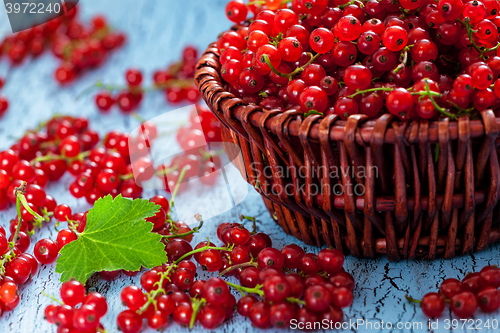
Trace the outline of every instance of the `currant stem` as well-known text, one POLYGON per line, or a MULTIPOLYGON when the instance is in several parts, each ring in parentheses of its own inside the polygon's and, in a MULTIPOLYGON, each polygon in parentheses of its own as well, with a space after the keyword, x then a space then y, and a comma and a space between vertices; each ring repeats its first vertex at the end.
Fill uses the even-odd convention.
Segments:
POLYGON ((240 268, 252 266, 252 267, 256 267, 259 265, 255 262, 246 262, 248 263, 244 263, 228 267, 227 269, 219 273, 219 276, 222 276, 227 273, 231 271, 232 270, 240 268))
POLYGON ((57 160, 64 160, 68 162, 72 162, 73 161, 78 160, 82 161, 84 158, 89 156, 90 155, 90 151, 86 151, 80 153, 76 156, 72 158, 67 158, 66 156, 62 155, 58 155, 50 153, 46 155, 37 157, 29 162, 31 165, 35 165, 38 162, 45 162, 57 160))
POLYGON ((169 210, 169 212, 167 212, 167 215, 169 215, 174 205, 174 199, 180 187, 180 185, 183 179, 187 169, 185 168, 183 168, 180 173, 179 177, 173 192, 172 193, 171 199, 169 201, 170 205, 169 210))
POLYGON ((189 326, 190 329, 192 329, 195 323, 198 310, 206 303, 206 300, 203 298, 199 299, 193 298, 191 299, 193 312, 191 318, 189 326))
POLYGON ((211 249, 214 250, 231 251, 234 246, 235 245, 229 245, 225 247, 214 247, 209 245, 210 243, 204 247, 197 249, 194 250, 185 254, 175 261, 175 265, 179 264, 182 260, 196 253, 203 252, 203 251, 211 249))
POLYGON ((241 214, 240 216, 240 220, 243 221, 244 219, 252 221, 252 229, 253 229, 251 233, 250 234, 252 235, 256 233, 257 233, 256 220, 256 218, 251 216, 246 216, 241 214))
POLYGON ((234 289, 248 293, 258 294, 258 295, 262 297, 264 294, 264 293, 261 289, 263 285, 258 284, 256 287, 252 288, 246 287, 239 285, 226 281, 225 281, 227 285, 234 288, 234 289))
POLYGON ((44 296, 49 298, 53 301, 61 305, 63 305, 65 304, 61 301, 55 298, 54 296, 50 295, 49 295, 43 291, 40 293, 44 296))
POLYGON ((203 225, 203 220, 199 220, 200 224, 196 227, 189 231, 181 234, 177 234, 175 233, 171 235, 167 235, 161 237, 164 239, 179 238, 181 238, 190 235, 194 233, 198 233, 201 228, 203 225))
MULTIPOLYGON (((456 119, 456 115, 454 115, 448 112, 443 108, 440 107, 435 101, 429 87, 428 80, 426 79, 424 79, 426 91, 430 101, 438 111, 451 119, 456 119)), ((440 97, 442 95, 438 93, 437 93, 440 97)))
POLYGON ((352 98, 351 99, 358 95, 372 92, 381 91, 387 92, 388 91, 392 91, 393 89, 394 88, 384 87, 379 87, 375 88, 372 88, 364 90, 359 90, 359 89, 353 94, 347 97, 350 98, 352 98))
POLYGON ((270 61, 269 56, 266 54, 262 55, 266 63, 269 67, 275 74, 279 76, 288 78, 291 81, 293 77, 294 76, 303 72, 306 67, 307 67, 315 61, 320 55, 320 54, 313 55, 312 53, 307 53, 310 55, 311 59, 304 65, 295 69, 294 71, 288 74, 282 73, 277 70, 272 64, 270 61))
MULTIPOLYGON (((18 216, 18 223, 15 232, 13 236, 13 242, 9 242, 9 249, 7 253, 2 256, 2 260, 0 262, 0 276, 3 276, 5 273, 5 263, 6 263, 15 256, 14 250, 16 241, 19 234, 22 222, 21 205, 25 206, 28 209, 32 211, 27 204, 25 196, 27 183, 23 181, 21 185, 15 189, 16 199, 16 208, 18 216), (24 205, 22 200, 23 198, 25 203, 26 201, 26 205, 24 205)), ((33 216, 39 216, 37 213, 33 212, 33 216)))
POLYGON ((163 283, 165 279, 169 279, 170 280, 169 276, 171 271, 178 266, 175 264, 171 265, 170 265, 166 271, 160 274, 160 280, 154 285, 158 284, 158 289, 154 290, 154 291, 147 294, 148 301, 136 312, 140 315, 145 311, 146 311, 150 304, 156 304, 155 300, 158 295, 162 293, 165 294, 165 290, 163 288, 163 283))
POLYGON ((406 300, 410 303, 413 304, 411 303, 421 304, 421 300, 419 300, 415 299, 408 295, 405 295, 406 300))
POLYGON ((319 115, 323 116, 324 114, 321 112, 319 112, 315 110, 312 110, 308 111, 308 112, 304 114, 304 118, 305 118, 312 115, 319 115))
POLYGON ((481 48, 481 47, 477 45, 473 39, 472 34, 474 32, 472 28, 471 27, 469 20, 467 18, 463 20, 457 19, 457 22, 461 23, 466 28, 469 41, 479 54, 482 59, 485 59, 485 54, 489 52, 494 51, 498 49, 500 45, 500 43, 498 43, 495 47, 488 49, 481 48))

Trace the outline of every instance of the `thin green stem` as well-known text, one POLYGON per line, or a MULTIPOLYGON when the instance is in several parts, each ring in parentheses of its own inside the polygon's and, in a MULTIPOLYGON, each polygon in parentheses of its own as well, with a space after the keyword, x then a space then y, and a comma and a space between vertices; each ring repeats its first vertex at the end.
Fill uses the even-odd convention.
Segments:
MULTIPOLYGON (((18 216, 18 223, 15 232, 13 236, 13 241, 9 243, 9 248, 8 252, 3 255, 0 261, 0 276, 3 276, 5 273, 5 264, 12 259, 15 255, 14 250, 16 241, 19 234, 22 222, 21 206, 24 205, 27 209, 32 211, 28 205, 25 196, 27 183, 23 181, 20 186, 15 189, 16 199, 16 208, 18 216), (25 206, 23 203, 23 199, 26 204, 25 206)), ((33 216, 39 216, 37 213, 33 212, 33 216)))
POLYGON ((393 88, 387 87, 379 87, 375 88, 372 88, 364 90, 359 90, 359 89, 353 94, 349 96, 348 97, 352 99, 353 98, 358 95, 373 92, 380 91, 384 91, 384 92, 393 90, 393 88))
POLYGON ((183 168, 181 171, 177 182, 169 202, 170 203, 169 212, 167 212, 167 215, 169 215, 174 205, 174 200, 177 193, 180 187, 180 185, 184 177, 187 170, 186 168, 183 168))
POLYGON ((229 245, 225 247, 214 247, 209 245, 210 243, 207 246, 200 248, 194 250, 185 254, 182 256, 177 260, 176 260, 174 264, 176 265, 178 264, 187 257, 188 257, 196 253, 198 253, 202 252, 206 250, 216 250, 227 251, 231 251, 234 246, 235 245, 229 245))
POLYGON ((246 219, 247 220, 252 221, 252 231, 251 233, 252 235, 256 233, 257 232, 256 219, 255 217, 250 216, 246 216, 242 214, 240 216, 240 220, 242 221, 246 219))
MULTIPOLYGON (((166 235, 162 236, 163 239, 167 239, 178 238, 182 238, 195 233, 198 233, 201 228, 203 225, 203 221, 202 219, 198 221, 201 223, 196 227, 189 231, 181 234, 177 234, 175 233, 171 235, 166 235)), ((200 217, 201 219, 201 216, 200 217)))
POLYGON ((178 266, 174 264, 170 265, 166 271, 160 274, 160 280, 154 285, 158 284, 158 289, 155 290, 147 294, 148 301, 136 312, 140 315, 152 304, 156 304, 156 299, 161 293, 165 294, 165 290, 163 288, 163 284, 166 278, 170 280, 169 276, 172 270, 178 266))
POLYGON ((303 72, 306 67, 307 67, 315 61, 320 55, 320 54, 313 55, 312 53, 307 53, 310 55, 311 59, 304 65, 295 69, 294 71, 288 74, 279 72, 273 65, 270 60, 267 54, 263 55, 264 60, 269 67, 275 74, 279 76, 288 78, 291 81, 294 76, 299 74, 303 72))
POLYGON ((38 162, 45 162, 57 160, 64 160, 68 162, 72 162, 73 161, 78 160, 82 161, 84 158, 89 156, 91 152, 90 151, 86 151, 80 153, 76 156, 72 158, 69 158, 63 155, 58 155, 50 153, 46 155, 40 156, 30 161, 31 165, 33 165, 37 163, 38 162))
POLYGON ((196 317, 199 310, 206 302, 207 301, 203 298, 199 299, 193 298, 191 299, 193 312, 190 321, 189 328, 192 329, 196 321, 196 317))
POLYGON ((421 304, 421 300, 419 300, 415 299, 408 295, 405 295, 406 300, 410 303, 412 304, 416 303, 414 304, 421 304))
POLYGON ((298 303, 296 304, 306 305, 305 301, 292 297, 287 297, 285 300, 290 303, 298 303))
POLYGON ((219 276, 222 276, 226 274, 232 270, 245 267, 251 267, 249 266, 256 267, 259 265, 255 262, 246 262, 248 263, 244 263, 228 267, 227 269, 219 273, 219 276))
MULTIPOLYGON (((434 94, 431 94, 431 93, 427 79, 424 79, 426 91, 429 98, 429 99, 433 105, 438 111, 451 119, 456 119, 456 115, 452 114, 448 112, 443 108, 438 105, 435 101, 433 97, 434 94)), ((441 96, 441 94, 433 92, 436 94, 438 94, 438 96, 441 96)))
POLYGON ((262 297, 264 294, 265 293, 261 290, 262 286, 263 285, 257 285, 256 287, 252 288, 246 287, 236 284, 226 281, 226 284, 231 287, 232 287, 237 290, 248 293, 256 294, 262 297))
POLYGON ((43 291, 42 290, 41 294, 46 297, 47 297, 53 301, 61 305, 63 305, 65 304, 61 301, 55 298, 54 296, 50 295, 49 295, 43 291))
POLYGON ((457 19, 456 21, 462 24, 466 29, 470 44, 474 47, 479 54, 482 59, 486 59, 486 54, 490 52, 494 51, 498 49, 500 45, 500 43, 493 47, 488 49, 486 49, 477 45, 473 38, 472 33, 475 32, 472 28, 468 19, 469 18, 467 18, 462 21, 463 20, 457 19))

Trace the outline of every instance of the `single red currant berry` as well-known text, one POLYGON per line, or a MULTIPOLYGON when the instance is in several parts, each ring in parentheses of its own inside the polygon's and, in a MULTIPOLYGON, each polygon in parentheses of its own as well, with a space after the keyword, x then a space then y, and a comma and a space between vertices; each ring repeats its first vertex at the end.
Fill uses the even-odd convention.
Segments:
POLYGON ((221 305, 215 304, 210 304, 210 303, 203 306, 198 313, 197 317, 199 321, 203 328, 212 330, 216 328, 225 321, 225 314, 224 309, 221 305))
POLYGON ((96 95, 95 99, 95 103, 98 109, 103 112, 108 112, 114 104, 116 100, 112 97, 110 93, 106 92, 101 92, 96 95))
POLYGON ((245 20, 247 16, 248 12, 248 8, 247 6, 243 1, 239 0, 232 0, 227 4, 225 9, 227 18, 233 22, 235 23, 239 23, 245 20))
POLYGON ((326 272, 330 274, 335 274, 341 270, 344 262, 344 257, 343 253, 339 250, 335 249, 324 249, 319 252, 317 257, 318 263, 321 269, 326 272))
POLYGON ((450 301, 450 307, 453 313, 460 318, 470 318, 475 312, 478 306, 476 295, 469 291, 464 291, 453 296, 450 301))
POLYGON ((493 73, 490 68, 486 65, 481 65, 472 70, 471 74, 472 84, 476 89, 485 89, 489 87, 493 82, 494 76, 493 78, 493 73))
POLYGON ((146 302, 146 298, 144 294, 138 287, 134 286, 127 286, 122 290, 121 295, 121 299, 122 303, 130 309, 130 310, 135 311, 141 308, 146 302))
POLYGON ((62 155, 67 157, 69 158, 73 158, 77 156, 80 153, 81 149, 80 143, 77 137, 73 135, 72 135, 63 139, 60 145, 60 151, 62 155))
POLYGON ((274 248, 270 247, 263 249, 259 254, 257 258, 258 266, 262 269, 267 267, 271 267, 276 269, 280 269, 283 265, 284 261, 283 256, 280 251, 274 248))
POLYGON ((56 260, 58 255, 59 249, 56 243, 50 239, 46 238, 48 239, 43 239, 39 241, 35 244, 34 253, 35 256, 38 261, 43 264, 48 264, 52 263, 56 260))
POLYGON ((338 22, 334 29, 335 36, 342 41, 352 41, 358 38, 362 31, 362 27, 361 24, 357 18, 351 15, 347 15, 342 17, 338 22))
POLYGON ((290 244, 292 245, 286 245, 282 248, 281 252, 283 256, 284 260, 284 266, 288 268, 293 269, 298 268, 303 256, 305 255, 305 251, 302 248, 295 244, 290 244))
POLYGON ((100 294, 96 292, 92 292, 87 295, 83 301, 82 305, 87 305, 93 307, 96 311, 99 318, 104 316, 107 312, 108 307, 107 305, 106 298, 100 294))
POLYGON ((372 78, 372 74, 370 70, 366 67, 362 65, 351 65, 345 69, 343 77, 344 77, 344 81, 347 86, 351 89, 356 90, 358 89, 363 90, 369 87, 371 83, 372 78))
POLYGON ((127 82, 129 86, 133 86, 134 87, 138 86, 142 83, 143 77, 143 76, 140 70, 136 69, 128 69, 125 74, 125 77, 127 82))
POLYGON ((396 88, 391 92, 387 98, 386 103, 388 109, 391 114, 401 117, 405 117, 407 113, 411 112, 413 105, 413 98, 411 94, 407 90, 403 88, 396 88))
POLYGON ((487 312, 492 312, 497 311, 500 306, 500 290, 495 287, 490 286, 485 288, 477 294, 478 304, 482 311, 487 312))
POLYGON ((322 285, 316 285, 308 287, 305 291, 304 298, 306 303, 306 307, 311 310, 321 312, 326 310, 330 305, 331 300, 331 296, 330 292, 327 288, 322 285))
POLYGON ((2 303, 8 304, 14 302, 19 293, 17 286, 14 282, 7 281, 0 285, 0 299, 2 303))
POLYGON ((67 205, 66 204, 62 204, 55 207, 54 212, 54 218, 55 218, 60 222, 66 222, 68 218, 70 218, 72 214, 71 208, 67 205))
POLYGON ((289 62, 294 62, 298 60, 301 56, 303 51, 303 47, 297 38, 291 37, 287 37, 282 40, 278 45, 278 49, 283 60, 289 62))
POLYGON ((322 54, 328 53, 332 48, 334 44, 335 38, 333 34, 329 29, 323 28, 318 28, 312 32, 309 39, 309 43, 312 49, 316 52, 322 54))
POLYGON ((328 98, 326 93, 320 87, 316 86, 312 86, 304 89, 300 95, 299 100, 300 105, 303 112, 308 112, 314 110, 321 113, 325 111, 327 107, 328 103, 328 98))
POLYGON ((82 305, 81 307, 75 310, 73 317, 73 327, 80 332, 85 331, 91 331, 96 329, 99 325, 99 317, 95 308, 89 305, 82 305))
POLYGON ((74 307, 75 306, 83 301, 85 297, 85 288, 82 283, 75 280, 71 280, 63 283, 61 287, 60 294, 62 301, 66 304, 74 307))
POLYGON ((407 31, 403 28, 399 26, 391 26, 386 29, 383 35, 382 41, 383 41, 385 47, 389 50, 395 52, 402 50, 407 44, 408 39, 408 35, 407 31))
POLYGON ((117 324, 120 330, 124 333, 137 333, 141 330, 142 326, 142 319, 135 311, 129 310, 125 310, 118 315, 117 320, 117 324))
POLYGON ((269 328, 271 326, 270 315, 270 305, 266 303, 262 302, 255 302, 250 308, 248 312, 248 317, 253 325, 258 328, 263 329, 269 328))
POLYGON ((331 299, 333 304, 337 307, 342 308, 347 307, 351 305, 353 300, 353 295, 352 290, 345 287, 342 287, 338 288, 333 288, 333 290, 331 293, 331 299))
POLYGON ((73 230, 69 229, 64 229, 59 232, 57 236, 57 240, 56 240, 59 250, 63 248, 64 246, 77 239, 77 237, 73 230))
POLYGON ((223 304, 228 298, 230 293, 227 285, 225 281, 219 278, 211 278, 207 280, 203 288, 203 296, 207 301, 208 303, 219 304, 223 304))
POLYGON ((290 295, 291 291, 291 287, 287 280, 283 277, 279 275, 275 275, 267 279, 264 283, 263 288, 264 294, 267 300, 278 303, 283 301, 290 295))

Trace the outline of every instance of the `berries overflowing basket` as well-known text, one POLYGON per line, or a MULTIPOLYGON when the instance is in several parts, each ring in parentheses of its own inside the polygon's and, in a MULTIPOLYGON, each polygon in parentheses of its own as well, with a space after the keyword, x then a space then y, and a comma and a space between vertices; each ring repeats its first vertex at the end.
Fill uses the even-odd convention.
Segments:
POLYGON ((500 105, 499 4, 496 0, 477 1, 445 0, 382 0, 356 1, 340 0, 244 1, 232 0, 226 7, 226 15, 235 25, 210 45, 198 63, 195 81, 206 103, 221 122, 225 148, 244 177, 261 194, 270 213, 286 232, 310 244, 326 244, 358 257, 373 257, 377 254, 386 254, 389 259, 450 257, 483 249, 500 238, 498 197, 499 193, 498 134, 499 119, 496 112, 500 105))

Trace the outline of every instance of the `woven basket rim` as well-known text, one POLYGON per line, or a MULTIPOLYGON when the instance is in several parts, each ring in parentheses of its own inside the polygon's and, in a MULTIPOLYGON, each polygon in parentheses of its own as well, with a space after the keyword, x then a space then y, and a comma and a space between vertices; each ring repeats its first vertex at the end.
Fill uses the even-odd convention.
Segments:
MULTIPOLYGON (((449 131, 446 140, 457 140, 459 137, 459 123, 462 119, 467 120, 469 116, 463 116, 458 120, 450 120, 446 118, 431 121, 425 120, 413 121, 407 122, 403 135, 407 142, 412 143, 418 143, 420 138, 419 134, 419 127, 423 125, 427 128, 427 135, 425 139, 425 143, 436 143, 440 141, 439 130, 440 122, 447 121, 449 131)), ((369 145, 371 141, 374 128, 377 121, 381 116, 388 115, 384 114, 373 120, 362 117, 357 131, 356 140, 358 144, 365 145, 369 145)), ((222 88, 224 84, 220 75, 220 70, 202 61, 207 54, 213 54, 217 67, 221 68, 220 59, 220 55, 215 42, 210 44, 200 60, 196 68, 197 73, 207 66, 217 70, 218 76, 212 76, 211 81, 216 81, 222 88)), ((237 119, 240 123, 244 121, 245 108, 251 105, 224 90, 216 92, 220 95, 223 93, 232 95, 238 107, 235 107, 232 116, 237 119)), ((343 141, 345 134, 345 125, 348 121, 340 120, 336 120, 330 130, 330 141, 343 141)), ((473 138, 481 137, 485 135, 485 128, 482 119, 477 119, 473 120, 469 120, 468 137, 473 138)), ((267 113, 273 111, 258 106, 254 106, 254 110, 248 118, 248 122, 258 128, 262 118, 267 113)), ((308 133, 308 138, 313 141, 319 141, 319 120, 329 117, 333 119, 339 117, 335 115, 330 115, 326 117, 319 115, 313 115, 314 119, 314 123, 308 133)), ((299 137, 301 132, 301 120, 296 119, 299 115, 289 121, 287 128, 287 134, 290 136, 299 137)), ((401 133, 396 133, 395 129, 389 126, 385 132, 384 139, 384 143, 393 144, 401 137, 401 133)), ((273 117, 268 117, 264 125, 266 129, 277 135, 278 123, 272 121, 273 117)), ((497 128, 500 128, 500 117, 495 117, 497 128)), ((298 111, 297 108, 291 108, 282 112, 291 111, 298 111)), ((195 79, 196 84, 199 88, 199 81, 195 79)), ((200 76, 210 75, 205 73, 200 76)))

